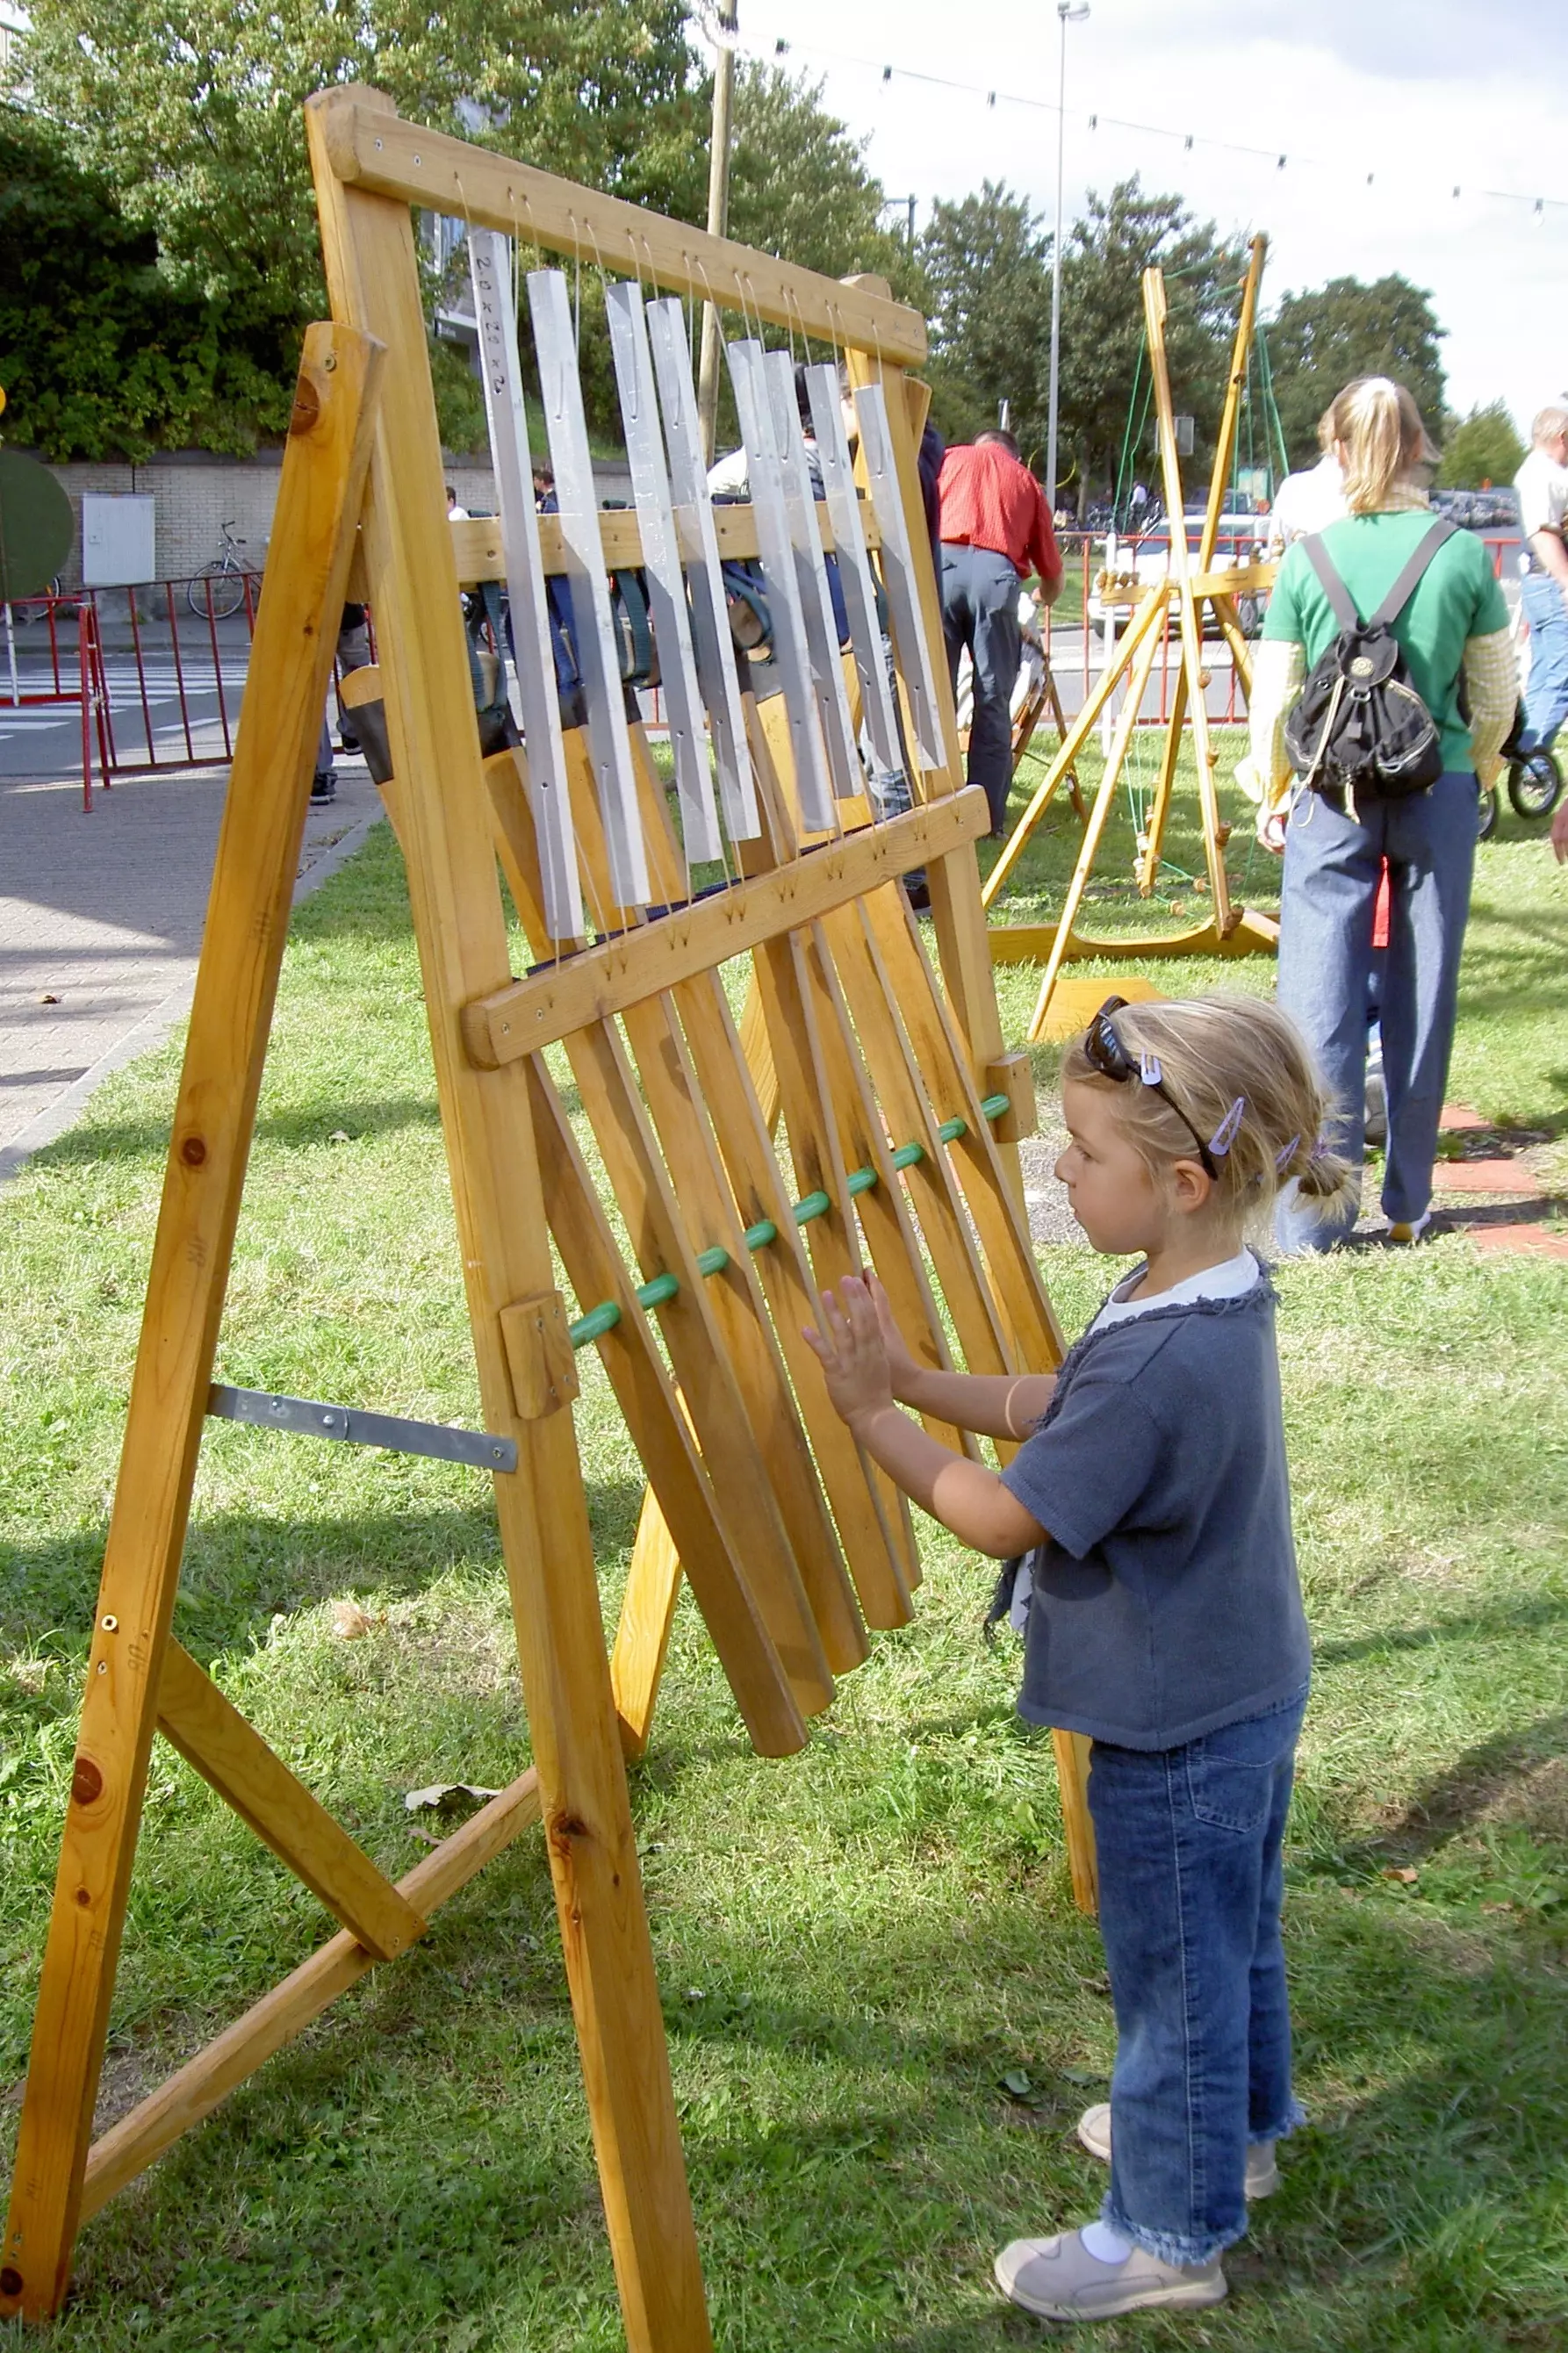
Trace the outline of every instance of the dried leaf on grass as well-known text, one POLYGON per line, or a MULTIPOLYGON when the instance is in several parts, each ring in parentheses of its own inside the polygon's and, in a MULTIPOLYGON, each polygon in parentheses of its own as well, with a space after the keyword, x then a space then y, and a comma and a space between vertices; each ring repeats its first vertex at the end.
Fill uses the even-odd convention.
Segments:
POLYGON ((470 1807, 480 1805, 501 1794, 497 1789, 478 1785, 459 1784, 436 1784, 405 1794, 404 1803, 408 1811, 434 1810, 446 1814, 468 1810, 470 1807))

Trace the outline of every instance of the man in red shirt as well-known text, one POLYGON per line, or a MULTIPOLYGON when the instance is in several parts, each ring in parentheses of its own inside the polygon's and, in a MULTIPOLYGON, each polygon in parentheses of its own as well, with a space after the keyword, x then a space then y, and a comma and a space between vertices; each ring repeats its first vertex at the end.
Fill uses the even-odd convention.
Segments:
POLYGON ((968 647, 973 670, 973 701, 968 758, 968 782, 986 791, 994 839, 1004 838, 1011 776, 1010 702, 1021 659, 1017 607, 1020 581, 1038 575, 1042 604, 1052 604, 1061 590, 1063 567, 1043 489, 1021 460, 1018 445, 1010 433, 995 428, 946 452, 939 478, 940 590, 949 659, 955 682, 960 653, 968 647))

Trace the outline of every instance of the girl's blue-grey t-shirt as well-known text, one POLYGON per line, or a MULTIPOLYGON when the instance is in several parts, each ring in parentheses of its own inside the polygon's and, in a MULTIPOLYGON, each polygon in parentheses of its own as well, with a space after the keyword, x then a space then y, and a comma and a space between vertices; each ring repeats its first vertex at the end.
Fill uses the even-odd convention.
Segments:
POLYGON ((1139 1750, 1173 1748, 1290 1698, 1310 1677, 1310 1643, 1293 1548, 1272 1289, 1264 1278, 1240 1297, 1179 1303, 1088 1332, 1065 1359, 1048 1412, 1003 1474, 1005 1483, 1048 1534, 1036 1553, 1019 1711, 1026 1719, 1139 1750))

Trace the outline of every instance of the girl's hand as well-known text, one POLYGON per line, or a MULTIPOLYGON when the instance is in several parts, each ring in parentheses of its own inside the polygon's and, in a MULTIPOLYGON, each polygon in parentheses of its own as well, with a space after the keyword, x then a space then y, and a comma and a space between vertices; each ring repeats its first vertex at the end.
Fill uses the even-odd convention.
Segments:
POLYGON ((820 1293, 821 1326, 804 1328, 804 1335, 822 1365, 830 1400, 841 1418, 852 1426, 895 1407, 894 1379, 882 1319, 884 1314, 900 1349, 904 1347, 883 1299, 879 1306, 864 1278, 846 1277, 837 1296, 830 1289, 820 1293))
POLYGON ((907 1402, 910 1401, 910 1385, 917 1380, 924 1368, 910 1349, 897 1323, 885 1288, 876 1274, 868 1270, 864 1279, 872 1302, 888 1361, 894 1398, 907 1402))

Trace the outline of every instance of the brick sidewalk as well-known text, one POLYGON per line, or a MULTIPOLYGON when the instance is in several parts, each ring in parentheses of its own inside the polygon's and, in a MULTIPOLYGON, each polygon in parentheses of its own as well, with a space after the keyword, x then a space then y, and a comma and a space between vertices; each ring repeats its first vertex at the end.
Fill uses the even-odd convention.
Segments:
MULTIPOLYGON (((0 1182, 73 1120, 92 1091, 112 1071, 158 1042, 189 1008, 227 772, 216 767, 125 778, 83 811, 79 783, 0 779, 0 1182)), ((381 807, 362 764, 340 761, 338 800, 309 814, 295 900, 309 894, 363 839, 381 807)))

